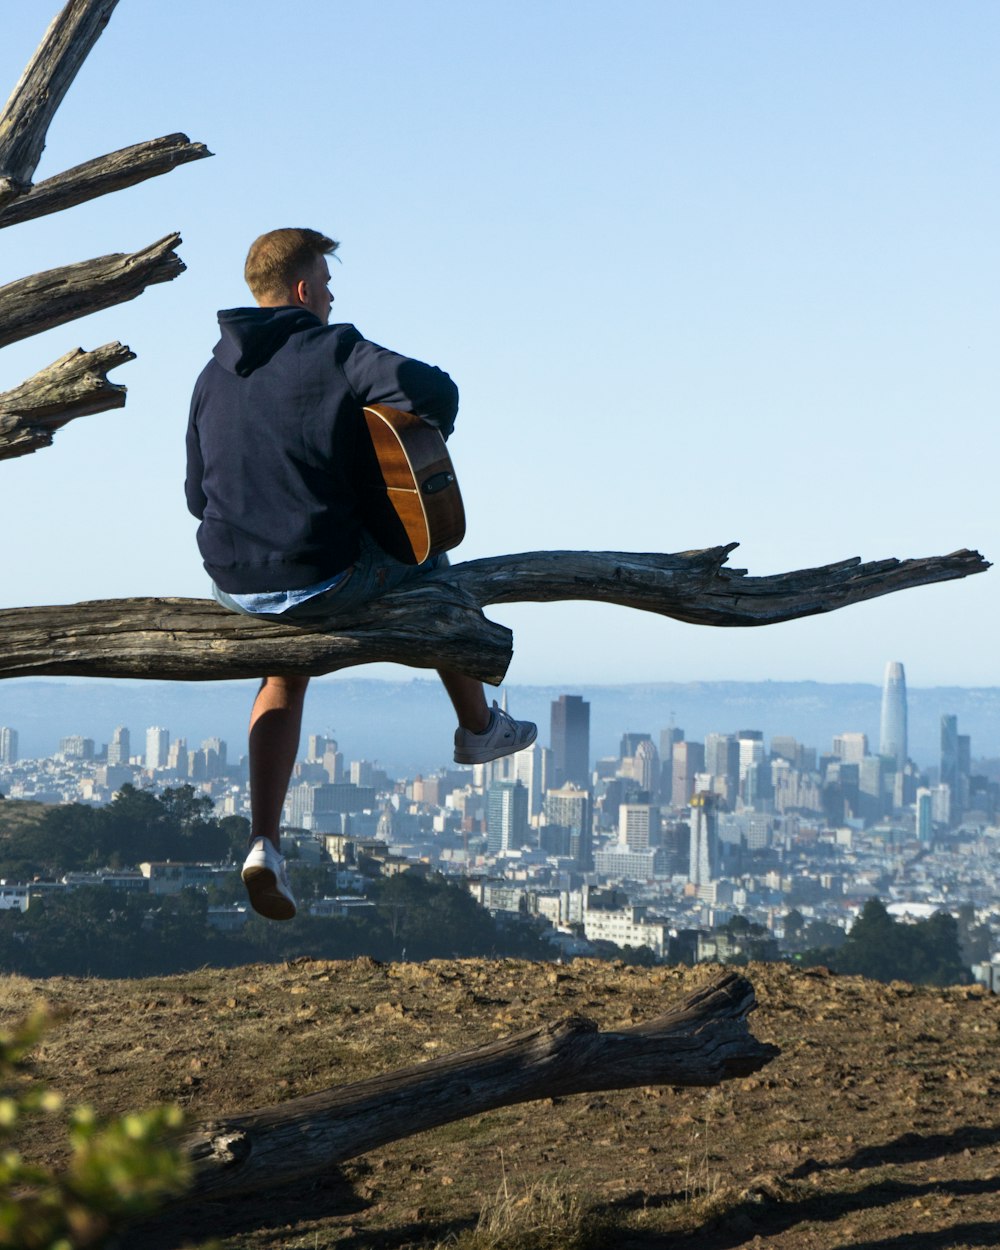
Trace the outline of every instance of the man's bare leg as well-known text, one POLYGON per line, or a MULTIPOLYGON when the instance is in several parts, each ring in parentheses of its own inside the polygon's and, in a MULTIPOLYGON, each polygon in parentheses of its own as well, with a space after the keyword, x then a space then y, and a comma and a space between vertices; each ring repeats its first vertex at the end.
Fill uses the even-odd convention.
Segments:
POLYGON ((304 701, 309 677, 265 677, 262 682, 251 712, 249 736, 249 762, 252 826, 251 838, 266 837, 278 850, 281 815, 299 746, 304 701))
POLYGON ((489 726, 490 714, 482 683, 473 678, 455 671, 439 669, 438 674, 453 705, 460 726, 474 733, 481 733, 489 726))

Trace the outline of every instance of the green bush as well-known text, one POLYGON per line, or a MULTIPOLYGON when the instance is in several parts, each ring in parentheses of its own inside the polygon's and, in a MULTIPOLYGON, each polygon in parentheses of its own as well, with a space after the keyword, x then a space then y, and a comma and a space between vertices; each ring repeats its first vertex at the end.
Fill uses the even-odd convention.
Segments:
POLYGON ((100 1121, 90 1107, 80 1104, 67 1109, 61 1096, 30 1079, 28 1055, 52 1019, 41 1010, 12 1033, 0 1035, 0 1246, 28 1250, 77 1250, 104 1245, 116 1229, 135 1217, 149 1213, 170 1196, 183 1191, 188 1179, 188 1166, 175 1142, 183 1119, 179 1108, 168 1106, 100 1121), (62 1115, 65 1120, 70 1156, 62 1172, 24 1161, 13 1142, 29 1116, 62 1115))

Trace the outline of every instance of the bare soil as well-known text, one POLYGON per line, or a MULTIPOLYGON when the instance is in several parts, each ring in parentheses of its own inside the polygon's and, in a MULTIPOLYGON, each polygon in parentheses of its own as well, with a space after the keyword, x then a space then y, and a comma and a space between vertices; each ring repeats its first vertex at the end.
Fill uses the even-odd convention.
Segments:
MULTIPOLYGON (((487 1245, 476 1221, 505 1189, 513 1221, 488 1246, 736 1249, 745 1246, 793 1250, 956 1250, 1000 1246, 1000 1000, 976 988, 929 989, 756 964, 746 971, 759 993, 752 1031, 782 1048, 781 1056, 755 1076, 708 1090, 653 1088, 552 1100, 480 1115, 368 1154, 317 1179, 243 1199, 182 1207, 124 1236, 125 1250, 170 1250, 175 1247, 317 1250, 487 1245), (543 1193, 573 1209, 561 1232, 536 1233, 517 1224, 543 1193)), ((508 961, 379 965, 367 960, 339 963, 303 961, 140 981, 0 978, 0 1018, 8 1025, 41 999, 65 1014, 40 1046, 35 1070, 55 1089, 108 1115, 168 1101, 180 1104, 193 1122, 270 1103, 415 1063, 576 1011, 607 1029, 652 1017, 718 972, 708 967, 640 969, 584 960, 565 967, 508 961)), ((48 1121, 21 1148, 38 1160, 57 1160, 61 1145, 48 1121)))

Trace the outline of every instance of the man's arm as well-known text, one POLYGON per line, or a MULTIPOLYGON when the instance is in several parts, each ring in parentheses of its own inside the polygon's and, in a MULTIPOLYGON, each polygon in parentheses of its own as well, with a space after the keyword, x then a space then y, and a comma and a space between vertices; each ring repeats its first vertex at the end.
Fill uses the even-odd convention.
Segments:
POLYGON ((447 373, 436 367, 405 357, 366 340, 352 327, 341 365, 353 392, 363 404, 383 403, 416 414, 429 424, 439 429, 445 439, 453 431, 458 408, 458 389, 447 373))
POLYGON ((203 519, 207 500, 202 487, 204 472, 204 466, 196 424, 196 396, 192 400, 186 437, 187 465, 185 484, 185 491, 188 509, 199 520, 203 519))

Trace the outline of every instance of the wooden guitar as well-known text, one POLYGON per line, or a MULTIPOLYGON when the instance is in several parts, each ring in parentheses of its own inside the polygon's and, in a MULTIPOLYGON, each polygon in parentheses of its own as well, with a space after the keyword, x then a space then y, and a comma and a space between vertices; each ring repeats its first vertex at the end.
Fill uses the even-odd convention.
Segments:
POLYGON ((378 469, 368 472, 361 491, 364 523, 381 547, 402 563, 418 564, 461 543, 465 533, 465 515, 459 487, 442 434, 417 416, 380 403, 363 408, 378 469))

